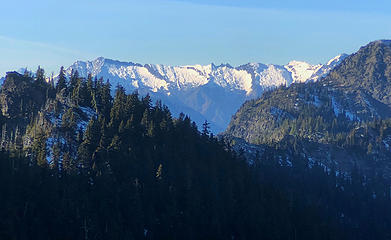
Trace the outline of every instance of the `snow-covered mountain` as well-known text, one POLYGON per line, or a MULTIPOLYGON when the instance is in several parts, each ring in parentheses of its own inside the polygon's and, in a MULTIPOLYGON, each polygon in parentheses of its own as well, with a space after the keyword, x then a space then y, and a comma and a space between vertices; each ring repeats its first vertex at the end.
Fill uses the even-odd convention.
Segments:
POLYGON ((148 93, 155 99, 161 99, 171 110, 175 115, 181 112, 189 115, 199 125, 207 119, 211 123, 212 131, 216 133, 222 131, 227 127, 231 117, 246 100, 258 97, 262 94, 264 90, 283 85, 288 86, 293 83, 298 82, 315 81, 324 76, 348 55, 342 54, 332 59, 326 64, 313 65, 299 61, 293 61, 283 66, 270 64, 250 63, 236 67, 225 64, 217 66, 213 64, 206 65, 170 66, 154 64, 147 64, 143 65, 130 62, 121 62, 101 57, 88 62, 77 61, 67 69, 67 74, 71 74, 72 70, 77 70, 80 76, 86 77, 90 72, 93 77, 108 79, 112 85, 114 90, 118 84, 123 86, 129 93, 138 90, 140 94, 148 93))

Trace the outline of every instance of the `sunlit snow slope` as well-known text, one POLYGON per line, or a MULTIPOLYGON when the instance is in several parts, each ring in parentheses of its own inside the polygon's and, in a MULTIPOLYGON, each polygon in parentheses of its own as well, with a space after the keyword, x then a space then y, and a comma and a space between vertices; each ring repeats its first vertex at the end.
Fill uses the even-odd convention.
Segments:
POLYGON ((137 90, 141 94, 149 93, 155 99, 161 99, 172 111, 176 115, 182 112, 189 115, 199 126, 206 120, 210 121, 212 131, 218 133, 226 128, 232 116, 246 100, 260 96, 264 90, 283 85, 288 85, 297 82, 315 81, 324 76, 347 56, 343 54, 332 59, 326 64, 313 65, 299 61, 292 61, 284 66, 270 64, 250 63, 237 67, 233 67, 227 64, 218 66, 212 64, 204 66, 199 65, 179 66, 171 66, 152 64, 143 65, 130 62, 123 62, 107 59, 101 57, 94 60, 85 62, 79 61, 70 66, 67 70, 68 75, 73 70, 77 70, 80 76, 86 76, 91 73, 93 77, 108 79, 114 88, 120 83, 129 93, 137 90))

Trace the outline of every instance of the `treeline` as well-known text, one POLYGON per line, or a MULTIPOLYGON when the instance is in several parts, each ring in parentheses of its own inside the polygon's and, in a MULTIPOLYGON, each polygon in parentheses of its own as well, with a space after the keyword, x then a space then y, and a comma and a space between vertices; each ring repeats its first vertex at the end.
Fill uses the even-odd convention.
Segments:
POLYGON ((280 154, 278 150, 270 148, 251 165, 231 150, 228 145, 209 134, 207 122, 200 132, 190 118, 182 114, 176 119, 162 103, 152 104, 149 96, 140 97, 137 93, 128 94, 118 85, 113 99, 109 84, 93 78, 81 79, 75 71, 68 82, 62 69, 57 85, 44 81, 37 82, 40 78, 36 75, 35 79, 25 76, 35 83, 42 84, 49 94, 41 110, 31 118, 25 134, 14 141, 12 148, 5 149, 0 155, 0 239, 274 239, 390 239, 391 211, 389 188, 380 175, 369 180, 363 179, 358 170, 353 176, 337 176, 335 172, 327 171, 319 164, 307 169, 307 160, 300 155, 294 155, 291 167, 283 167, 278 163, 280 154), (89 114, 87 126, 80 125, 86 110, 89 114))

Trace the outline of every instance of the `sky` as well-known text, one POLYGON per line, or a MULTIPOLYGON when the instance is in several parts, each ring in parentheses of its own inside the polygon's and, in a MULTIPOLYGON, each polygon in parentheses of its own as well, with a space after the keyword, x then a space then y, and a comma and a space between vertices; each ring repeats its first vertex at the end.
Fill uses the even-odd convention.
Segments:
POLYGON ((313 64, 322 63, 341 53, 353 53, 368 42, 379 39, 391 39, 391 1, 375 0, 370 1, 332 0, 325 1, 301 0, 294 1, 224 0, 79 0, 58 1, 47 0, 5 0, 0 2, 0 78, 7 71, 14 70, 24 67, 35 70, 39 64, 45 69, 48 75, 52 72, 57 73, 60 66, 68 66, 77 60, 92 60, 101 56, 123 61, 176 65, 227 63, 236 66, 250 62, 285 64, 292 60, 306 61, 313 64))

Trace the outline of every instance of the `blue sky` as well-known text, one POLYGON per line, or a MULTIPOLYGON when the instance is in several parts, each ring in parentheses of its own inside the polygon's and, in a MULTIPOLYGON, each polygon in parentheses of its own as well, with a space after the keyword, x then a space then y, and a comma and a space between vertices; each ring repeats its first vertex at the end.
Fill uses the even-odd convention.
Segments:
POLYGON ((47 73, 56 72, 61 65, 68 66, 77 60, 89 60, 101 56, 120 60, 144 63, 157 63, 174 65, 191 64, 228 63, 235 65, 253 62, 284 64, 294 59, 317 63, 322 63, 340 53, 353 53, 361 46, 375 39, 391 39, 391 1, 374 0, 370 1, 309 1, 209 0, 141 0, 137 1, 129 0, 72 0, 64 1, 40 0, 35 1, 17 0, 1 2, 0 27, 0 75, 4 75, 5 71, 26 67, 34 69, 39 64, 45 68, 47 73))

